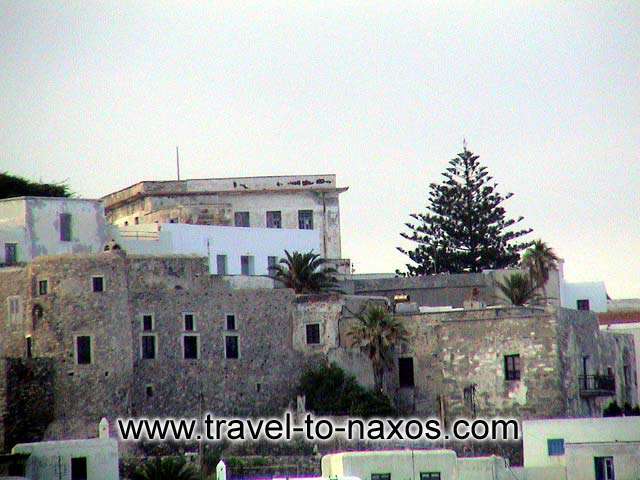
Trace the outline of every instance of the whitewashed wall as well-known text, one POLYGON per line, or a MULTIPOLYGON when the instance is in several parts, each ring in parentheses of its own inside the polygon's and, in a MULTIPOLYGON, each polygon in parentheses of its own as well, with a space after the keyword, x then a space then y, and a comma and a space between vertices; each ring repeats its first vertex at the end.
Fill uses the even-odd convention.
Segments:
POLYGON ((607 312, 607 297, 606 288, 604 282, 563 282, 561 285, 561 295, 562 297, 561 306, 571 309, 577 309, 577 300, 588 299, 590 310, 596 312, 607 312))

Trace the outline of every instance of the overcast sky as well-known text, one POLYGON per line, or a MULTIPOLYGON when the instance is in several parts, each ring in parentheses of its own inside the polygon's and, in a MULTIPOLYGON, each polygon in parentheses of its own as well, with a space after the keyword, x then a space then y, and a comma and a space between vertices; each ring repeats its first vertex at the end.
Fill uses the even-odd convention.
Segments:
POLYGON ((463 136, 505 191, 516 193, 506 206, 511 216, 525 215, 524 223, 565 258, 565 276, 574 281, 604 280, 612 298, 640 296, 640 2, 511 2, 498 7, 493 3, 292 2, 250 5, 246 2, 137 2, 21 2, 0 0, 0 169, 44 181, 66 180, 79 196, 94 198, 143 180, 175 178, 175 145, 180 145, 182 178, 293 174, 337 173, 339 185, 350 187, 341 197, 343 255, 351 258, 358 273, 392 271, 406 262, 394 247, 402 244, 399 235, 410 212, 424 208, 429 182, 437 181, 448 160, 461 150, 463 136))

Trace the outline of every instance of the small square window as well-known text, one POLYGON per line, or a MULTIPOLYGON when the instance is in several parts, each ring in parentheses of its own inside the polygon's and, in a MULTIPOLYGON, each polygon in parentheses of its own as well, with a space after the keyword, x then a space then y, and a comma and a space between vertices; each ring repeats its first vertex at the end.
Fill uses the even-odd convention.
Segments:
POLYGON ((93 292, 103 292, 104 290, 104 277, 100 276, 96 276, 92 277, 92 286, 93 292))
POLYGON ((520 357, 518 353, 513 355, 504 355, 505 369, 505 379, 509 381, 520 380, 521 376, 520 357))
POLYGON ((320 325, 316 323, 314 324, 306 324, 306 344, 320 344, 320 325))
POLYGON ((547 439, 548 449, 548 456, 560 456, 565 454, 564 439, 547 439))
POLYGON ((281 211, 267 211, 266 216, 266 224, 267 228, 282 228, 281 215, 281 211))
POLYGON ((236 319, 234 314, 227 314, 226 319, 226 330, 235 331, 236 329, 236 319))
POLYGON ((38 294, 41 295, 46 295, 48 292, 48 281, 46 280, 39 280, 38 285, 38 294))
POLYGON ((577 301, 577 310, 585 311, 589 311, 590 309, 589 299, 580 299, 578 300, 577 301))
POLYGON ((76 336, 76 360, 77 364, 82 365, 92 364, 91 340, 91 336, 76 336))
POLYGON ((299 229, 313 230, 313 210, 298 210, 299 229))
POLYGON ((198 352, 199 348, 198 347, 198 343, 199 337, 196 335, 183 335, 183 347, 184 359, 198 359, 199 357, 198 352))
POLYGON ((250 225, 250 221, 249 212, 235 212, 234 216, 235 226, 238 227, 249 227, 250 225))
POLYGON ((192 331, 196 330, 194 315, 190 313, 186 313, 188 314, 184 314, 184 330, 187 331, 192 331))
POLYGON ((226 335, 225 338, 225 357, 228 359, 239 359, 239 341, 238 336, 232 335, 226 335))
POLYGON ((152 360, 156 358, 156 336, 153 334, 148 334, 146 335, 142 335, 141 340, 141 358, 147 360, 152 360))
POLYGON ((146 314, 142 316, 142 326, 143 331, 153 331, 154 329, 154 320, 153 316, 154 315, 146 314))

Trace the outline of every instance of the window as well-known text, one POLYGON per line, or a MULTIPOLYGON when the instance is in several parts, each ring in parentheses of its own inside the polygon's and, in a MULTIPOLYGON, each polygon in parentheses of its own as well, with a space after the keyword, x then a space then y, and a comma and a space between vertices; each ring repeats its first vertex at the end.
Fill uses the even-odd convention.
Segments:
POLYGON ((92 363, 91 340, 91 336, 76 336, 76 361, 78 365, 86 365, 92 363))
POLYGON ((577 301, 577 310, 588 311, 590 310, 589 300, 587 299, 580 299, 578 300, 577 301))
POLYGON ((298 213, 299 229, 313 230, 313 210, 299 210, 298 213))
POLYGON ((548 456, 560 456, 565 454, 564 439, 547 439, 548 451, 548 456))
POLYGON ((226 275, 227 273, 227 256, 225 255, 217 255, 216 258, 217 274, 220 275, 226 275))
POLYGON ((441 476, 440 472, 421 472, 420 475, 420 480, 440 480, 441 476))
POLYGON ((281 212, 279 211, 267 211, 266 216, 266 224, 267 228, 282 228, 281 216, 281 212))
POLYGON ((615 480, 614 463, 613 457, 610 456, 606 457, 594 457, 595 471, 595 476, 596 480, 615 480))
POLYGON ((199 359, 199 335, 183 335, 183 359, 199 359))
POLYGON ((267 259, 267 266, 268 274, 273 276, 275 272, 275 268, 277 264, 277 257, 275 256, 268 256, 267 259))
POLYGON ((10 323, 16 323, 20 321, 22 312, 22 306, 21 297, 17 296, 12 296, 7 298, 7 307, 8 319, 10 323))
POLYGON ((31 336, 27 336, 26 338, 25 336, 25 349, 26 349, 25 353, 27 358, 33 358, 33 343, 32 338, 31 336))
POLYGON ((398 362, 399 370, 399 387, 414 387, 414 371, 413 358, 407 357, 405 358, 399 358, 398 362))
POLYGON ((252 256, 241 256, 241 275, 254 275, 254 257, 252 256))
POLYGON ((195 331, 196 329, 194 315, 190 313, 185 313, 184 315, 183 313, 184 326, 184 330, 187 331, 195 331))
POLYGON ((152 360, 156 358, 156 340, 157 338, 155 334, 142 334, 141 337, 141 358, 145 360, 152 360))
POLYGON ((77 457, 71 459, 71 480, 87 480, 88 476, 87 475, 87 461, 86 457, 77 457))
POLYGON ((317 322, 313 324, 306 324, 306 344, 320 344, 320 326, 317 322))
POLYGON ((231 331, 235 331, 236 329, 236 322, 235 315, 233 314, 227 314, 226 319, 226 329, 231 331))
POLYGON ((142 330, 145 331, 150 331, 154 330, 154 319, 153 315, 149 314, 145 314, 143 315, 142 316, 142 330))
POLYGON ((60 241, 69 242, 72 240, 71 230, 72 226, 72 219, 71 215, 67 213, 59 214, 60 224, 60 241))
POLYGON ((38 294, 41 295, 46 295, 48 292, 48 281, 46 280, 39 280, 38 285, 38 294))
POLYGON ((92 279, 92 286, 93 292, 103 292, 104 290, 104 277, 100 276, 93 276, 92 279))
POLYGON ((234 216, 235 224, 236 227, 250 227, 250 221, 249 212, 235 212, 234 216))
POLYGON ((137 225, 139 224, 139 217, 134 217, 134 224, 137 225))
POLYGON ((228 359, 239 359, 239 341, 238 336, 234 335, 226 335, 225 338, 225 357, 228 359))
POLYGON ((149 384, 145 387, 146 396, 149 398, 153 397, 154 393, 154 389, 153 385, 149 384))
POLYGON ((518 353, 513 355, 505 355, 504 359, 505 363, 505 380, 520 380, 521 376, 520 367, 520 357, 518 353))
POLYGON ((17 243, 5 243, 5 261, 4 263, 8 266, 15 265, 17 262, 17 243))
POLYGON ((389 473, 372 473, 371 476, 371 480, 391 480, 391 474, 389 473))

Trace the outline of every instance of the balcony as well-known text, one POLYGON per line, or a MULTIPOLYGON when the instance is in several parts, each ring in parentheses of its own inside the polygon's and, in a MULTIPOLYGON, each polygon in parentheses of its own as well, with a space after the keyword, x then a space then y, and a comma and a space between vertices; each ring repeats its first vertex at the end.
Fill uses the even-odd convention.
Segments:
POLYGON ((579 375, 580 396, 585 397, 614 396, 616 393, 615 377, 607 375, 579 375))

